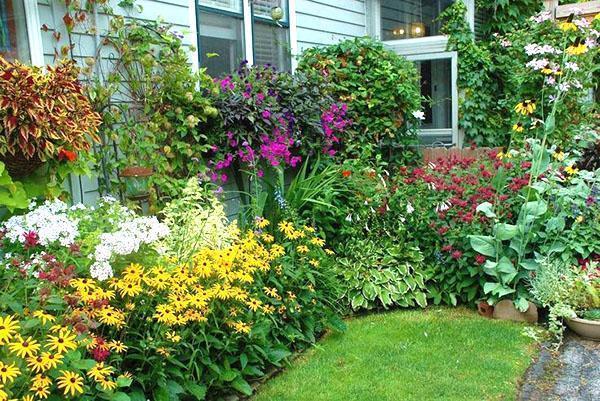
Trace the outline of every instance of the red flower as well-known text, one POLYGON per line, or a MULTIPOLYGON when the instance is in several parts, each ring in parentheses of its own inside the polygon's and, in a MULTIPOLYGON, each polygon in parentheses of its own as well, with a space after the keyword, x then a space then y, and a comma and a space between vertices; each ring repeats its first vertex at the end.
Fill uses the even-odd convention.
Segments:
POLYGON ((36 232, 32 231, 26 232, 28 233, 23 234, 25 240, 24 245, 25 249, 28 249, 36 246, 39 242, 39 238, 36 232))
POLYGON ((437 230, 439 234, 443 236, 444 235, 448 232, 449 228, 448 226, 444 226, 442 227, 441 227, 437 230))
POLYGON ((350 176, 352 174, 350 170, 343 170, 342 172, 342 176, 346 178, 350 176))
POLYGON ((75 152, 64 149, 61 149, 58 154, 58 159, 59 161, 68 160, 69 162, 73 162, 77 159, 77 155, 75 152))
POLYGON ((483 265, 486 261, 486 260, 485 256, 481 255, 476 255, 475 260, 478 265, 483 265))
POLYGON ((452 245, 446 245, 442 247, 442 251, 447 252, 449 252, 453 250, 452 245))
POLYGON ((454 250, 456 251, 452 252, 451 257, 456 260, 460 259, 462 256, 462 252, 458 250, 454 250))

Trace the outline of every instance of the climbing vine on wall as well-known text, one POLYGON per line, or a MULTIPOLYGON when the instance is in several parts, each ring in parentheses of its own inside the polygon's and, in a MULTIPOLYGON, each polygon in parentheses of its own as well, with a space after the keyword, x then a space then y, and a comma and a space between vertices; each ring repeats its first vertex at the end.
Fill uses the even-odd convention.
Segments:
POLYGON ((498 103, 497 94, 501 92, 500 81, 495 79, 496 67, 494 63, 493 56, 485 42, 475 40, 466 18, 467 9, 463 1, 459 0, 445 10, 439 17, 444 23, 442 33, 449 36, 448 51, 458 51, 458 85, 460 93, 459 108, 459 126, 464 132, 465 144, 474 143, 479 146, 500 146, 505 144, 510 137, 507 123, 501 116, 502 109, 498 103))

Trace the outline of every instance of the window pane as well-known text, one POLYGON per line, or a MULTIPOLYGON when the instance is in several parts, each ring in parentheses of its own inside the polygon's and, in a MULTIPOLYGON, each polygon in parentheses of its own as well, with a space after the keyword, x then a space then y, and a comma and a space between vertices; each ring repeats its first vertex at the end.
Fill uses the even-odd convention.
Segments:
POLYGON ((253 5, 253 12, 255 16, 272 20, 272 9, 275 7, 280 7, 284 13, 283 17, 280 21, 286 22, 288 21, 287 14, 287 1, 281 0, 254 0, 253 5))
POLYGON ((237 68, 243 57, 243 45, 242 20, 234 17, 224 16, 200 12, 198 18, 199 44, 200 60, 201 66, 206 67, 209 74, 216 76, 230 73, 237 68), (215 53, 209 57, 210 53, 215 53))
POLYGON ((209 7, 241 14, 243 12, 242 7, 242 0, 199 0, 199 5, 209 7))
POLYGON ((451 72, 451 59, 420 61, 416 63, 421 76, 421 94, 428 100, 423 105, 423 110, 425 113, 425 118, 422 124, 422 129, 445 129, 452 128, 452 101, 451 72))
POLYGON ((24 62, 30 62, 30 55, 27 31, 25 12, 23 4, 23 0, 4 0, 0 2, 0 55, 10 60, 18 59, 24 62))
POLYGON ((258 65, 271 64, 283 71, 287 71, 291 70, 291 64, 290 45, 288 35, 288 30, 268 23, 262 23, 255 21, 253 29, 254 39, 254 64, 258 65))
POLYGON ((441 24, 435 20, 444 9, 454 2, 451 0, 412 0, 408 1, 390 0, 381 0, 381 36, 382 40, 394 40, 438 35, 441 27, 441 24))

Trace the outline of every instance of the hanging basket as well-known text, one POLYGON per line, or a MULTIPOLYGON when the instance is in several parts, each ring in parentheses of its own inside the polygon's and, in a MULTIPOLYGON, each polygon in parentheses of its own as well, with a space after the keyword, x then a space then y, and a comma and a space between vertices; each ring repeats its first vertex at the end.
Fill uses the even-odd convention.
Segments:
POLYGON ((17 151, 14 155, 10 153, 6 153, 5 155, 0 155, 0 159, 4 164, 12 179, 21 179, 29 176, 37 169, 42 166, 43 162, 37 155, 32 158, 27 158, 24 154, 19 151, 17 151))

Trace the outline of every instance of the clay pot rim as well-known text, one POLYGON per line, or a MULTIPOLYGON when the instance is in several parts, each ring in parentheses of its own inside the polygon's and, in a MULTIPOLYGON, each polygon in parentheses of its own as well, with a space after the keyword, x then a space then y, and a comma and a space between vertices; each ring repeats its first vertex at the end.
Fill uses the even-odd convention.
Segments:
POLYGON ((120 174, 121 177, 148 177, 153 175, 153 172, 152 168, 137 166, 131 166, 123 169, 120 174))
POLYGON ((568 320, 573 321, 578 323, 587 324, 595 326, 600 326, 600 321, 595 320, 591 320, 577 317, 573 318, 568 318, 568 320))

